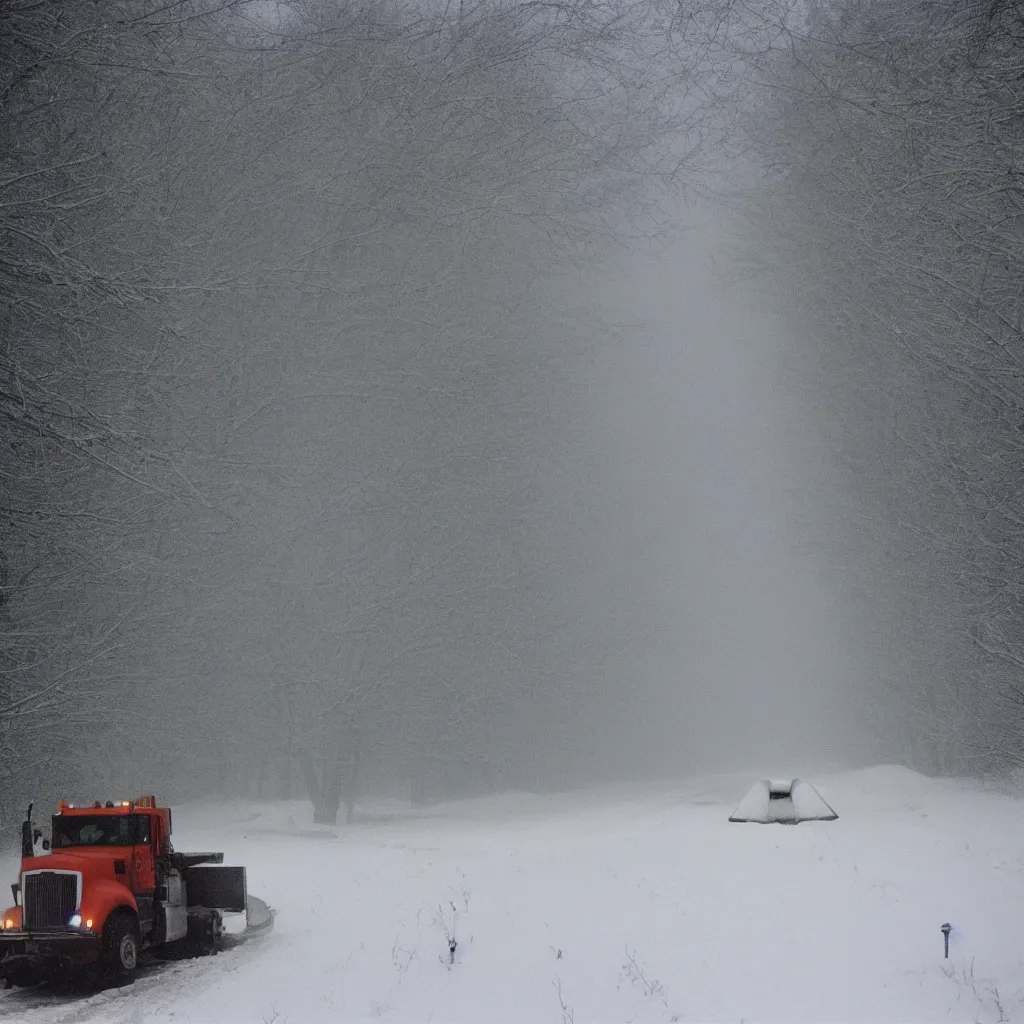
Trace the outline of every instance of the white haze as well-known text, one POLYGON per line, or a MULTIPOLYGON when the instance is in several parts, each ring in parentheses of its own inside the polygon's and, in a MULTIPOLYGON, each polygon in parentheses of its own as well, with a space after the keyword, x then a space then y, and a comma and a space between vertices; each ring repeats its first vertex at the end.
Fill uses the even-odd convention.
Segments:
MULTIPOLYGON (((207 794, 312 800, 325 820, 383 793, 425 800, 519 788, 554 789, 709 768, 764 772, 895 759, 938 772, 1011 764, 1003 708, 1016 697, 1011 638, 1016 591, 1004 568, 1013 546, 1018 427, 1004 414, 998 460, 989 459, 988 370, 964 387, 911 339, 917 302, 955 355, 958 335, 928 291, 895 285, 878 311, 873 296, 891 275, 855 234, 837 243, 830 207, 840 200, 852 225, 873 205, 834 170, 868 143, 888 151, 873 121, 833 136, 831 98, 817 93, 840 54, 801 43, 822 66, 806 89, 784 46, 787 10, 748 24, 742 6, 702 7, 684 26, 667 5, 260 2, 174 24, 125 20, 114 39, 86 4, 68 24, 11 20, 11 32, 50 32, 53 108, 19 92, 7 211, 32 210, 35 236, 11 242, 12 329, 0 367, 21 390, 2 409, 10 434, 3 586, 7 691, 0 777, 10 780, 2 818, 29 800, 155 790, 180 800, 207 794), (751 200, 740 214, 724 202, 666 212, 689 197, 727 187, 751 200), (45 197, 70 187, 53 168, 70 168, 82 201, 64 223, 45 197), (107 154, 93 177, 94 139, 63 129, 94 117, 107 154), (155 708, 174 708, 175 727, 153 742, 155 708), (745 268, 757 262, 757 280, 743 280, 733 245, 746 231, 745 268), (42 254, 56 263, 29 280, 18 272, 42 254), (57 232, 79 256, 69 264, 47 243, 57 232), (93 295, 93 262, 118 287, 93 295), (972 457, 963 463, 957 435, 969 427, 972 457), (801 88, 751 88, 773 77, 801 88), (52 402, 80 411, 54 420, 52 402)), ((7 54, 12 88, 28 89, 29 44, 7 54)))
POLYGON ((599 301, 603 314, 620 325, 587 377, 587 405, 598 457, 589 497, 597 508, 598 540, 610 567, 607 590, 594 599, 637 616, 632 642, 613 661, 621 687, 647 706, 639 721, 641 748, 654 738, 664 770, 734 767, 781 770, 811 764, 854 762, 882 753, 863 736, 863 673, 856 654, 865 640, 852 634, 839 583, 814 553, 807 519, 822 514, 823 465, 829 460, 826 445, 800 400, 800 341, 724 269, 719 219, 706 215, 674 243, 660 243, 624 258, 614 279, 602 282, 599 301))

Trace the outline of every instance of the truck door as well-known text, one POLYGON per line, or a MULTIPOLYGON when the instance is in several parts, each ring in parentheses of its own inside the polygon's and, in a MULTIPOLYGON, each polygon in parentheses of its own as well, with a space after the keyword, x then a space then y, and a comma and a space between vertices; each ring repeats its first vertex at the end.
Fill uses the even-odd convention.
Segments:
POLYGON ((144 814, 132 815, 133 823, 133 844, 130 865, 130 876, 131 888, 134 893, 152 893, 156 887, 154 850, 150 816, 144 814))

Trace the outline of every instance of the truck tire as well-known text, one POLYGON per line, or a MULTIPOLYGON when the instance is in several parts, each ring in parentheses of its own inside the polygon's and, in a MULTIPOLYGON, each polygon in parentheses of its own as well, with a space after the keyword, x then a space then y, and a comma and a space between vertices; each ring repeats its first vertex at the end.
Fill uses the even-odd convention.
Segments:
POLYGON ((133 983, 141 949, 141 936, 138 922, 134 914, 128 911, 118 911, 111 915, 103 930, 103 949, 102 960, 105 971, 115 985, 127 985, 133 983))
POLYGON ((206 910, 194 909, 188 916, 188 933, 186 941, 193 957, 202 957, 215 955, 219 951, 223 926, 221 914, 216 910, 206 910))
POLYGON ((5 971, 3 988, 17 987, 27 987, 37 984, 40 979, 30 964, 26 962, 21 962, 7 967, 5 971))

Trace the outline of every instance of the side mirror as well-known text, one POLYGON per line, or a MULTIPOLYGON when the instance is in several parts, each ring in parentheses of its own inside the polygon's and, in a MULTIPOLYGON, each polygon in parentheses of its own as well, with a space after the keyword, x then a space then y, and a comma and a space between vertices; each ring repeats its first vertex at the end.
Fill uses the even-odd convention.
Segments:
POLYGON ((42 841, 42 849, 45 851, 51 851, 51 843, 49 839, 44 838, 42 841))

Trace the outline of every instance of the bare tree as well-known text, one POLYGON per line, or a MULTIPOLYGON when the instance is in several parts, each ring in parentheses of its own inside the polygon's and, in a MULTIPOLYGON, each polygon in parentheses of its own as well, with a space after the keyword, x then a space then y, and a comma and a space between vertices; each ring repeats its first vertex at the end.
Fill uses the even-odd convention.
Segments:
POLYGON ((755 196, 762 271, 794 302, 805 331, 819 340, 809 358, 850 502, 831 511, 839 569, 848 568, 850 590, 873 629, 878 724, 898 725, 898 743, 922 767, 944 771, 1006 766, 1022 753, 994 723, 1014 707, 1019 669, 1021 579, 1015 555, 1021 523, 1018 478, 1024 393, 1021 389, 1021 178, 1016 156, 1021 142, 1020 14, 1012 5, 904 3, 815 5, 803 23, 791 23, 786 43, 756 61, 764 101, 746 120, 767 173, 755 196))

